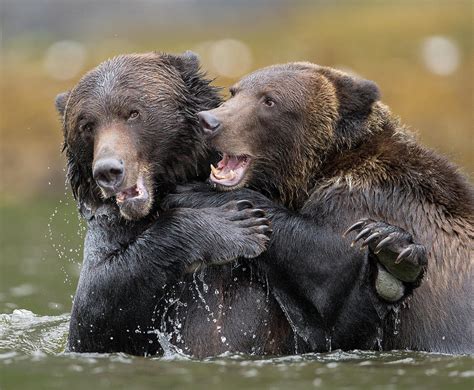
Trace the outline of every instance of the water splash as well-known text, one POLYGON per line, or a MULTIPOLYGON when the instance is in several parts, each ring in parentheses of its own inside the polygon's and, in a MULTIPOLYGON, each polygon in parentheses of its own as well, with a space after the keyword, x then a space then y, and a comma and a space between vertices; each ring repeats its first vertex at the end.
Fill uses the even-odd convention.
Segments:
POLYGON ((154 330, 147 332, 151 334, 156 334, 159 343, 163 350, 163 354, 160 358, 164 360, 173 360, 177 358, 182 359, 184 358, 189 359, 189 357, 178 347, 171 342, 171 335, 165 333, 158 330, 154 330))
MULTIPOLYGON (((71 197, 67 180, 65 182, 64 202, 61 198, 59 201, 59 205, 55 207, 49 217, 47 227, 47 234, 45 237, 49 239, 51 246, 60 260, 65 260, 68 263, 76 267, 80 268, 82 261, 82 250, 72 243, 72 238, 60 229, 55 229, 54 226, 58 218, 62 217, 64 224, 69 225, 73 219, 78 225, 77 235, 82 242, 85 235, 86 227, 75 207, 68 214, 64 209, 60 214, 59 210, 64 206, 68 209, 71 207, 69 202, 71 197)), ((64 283, 71 287, 73 287, 70 275, 65 266, 65 262, 61 261, 60 268, 64 276, 64 283)))
POLYGON ((400 307, 398 306, 394 306, 392 310, 393 310, 394 316, 394 324, 393 333, 394 335, 398 335, 399 333, 401 321, 400 316, 400 307))
POLYGON ((383 341, 383 331, 382 327, 378 326, 377 329, 376 344, 379 351, 382 351, 383 347, 382 345, 383 341))
POLYGON ((198 275, 198 277, 201 283, 203 288, 203 291, 206 295, 209 289, 209 287, 205 282, 205 276, 204 267, 202 267, 198 275))
POLYGON ((330 334, 326 334, 325 336, 326 344, 326 349, 328 352, 332 352, 332 336, 330 334))
MULTIPOLYGON (((201 269, 197 268, 193 273, 193 284, 197 293, 199 298, 203 304, 205 309, 208 313, 207 321, 214 320, 214 313, 212 312, 199 287, 197 279, 197 274, 199 270, 199 280, 202 281, 204 280, 204 269, 201 269)), ((206 292, 208 288, 207 286, 206 290, 206 292)))
POLYGON ((32 354, 39 356, 43 354, 52 354, 62 352, 66 345, 70 314, 65 314, 57 316, 39 316, 28 310, 20 309, 16 309, 10 314, 0 314, 0 353, 9 353, 12 351, 20 352, 31 355, 32 354))

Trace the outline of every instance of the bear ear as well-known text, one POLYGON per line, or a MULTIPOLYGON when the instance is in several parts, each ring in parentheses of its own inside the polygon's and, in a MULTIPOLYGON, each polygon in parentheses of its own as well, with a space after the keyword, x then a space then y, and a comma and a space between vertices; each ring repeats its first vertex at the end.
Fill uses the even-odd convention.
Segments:
POLYGON ((70 93, 70 91, 66 91, 57 95, 55 99, 55 105, 56 109, 61 116, 63 118, 64 114, 66 106, 70 93))
POLYGON ((200 65, 199 56, 195 53, 189 50, 184 52, 181 56, 182 59, 185 64, 190 68, 196 71, 199 69, 200 65))
POLYGON ((365 115, 369 113, 373 104, 380 99, 380 91, 377 85, 373 81, 358 78, 347 75, 336 77, 332 80, 336 88, 336 92, 339 100, 340 111, 342 115, 365 115))
POLYGON ((197 73, 199 72, 200 65, 199 58, 197 54, 191 51, 187 51, 179 55, 167 54, 164 55, 164 58, 168 60, 173 66, 179 70, 181 74, 186 75, 197 73))

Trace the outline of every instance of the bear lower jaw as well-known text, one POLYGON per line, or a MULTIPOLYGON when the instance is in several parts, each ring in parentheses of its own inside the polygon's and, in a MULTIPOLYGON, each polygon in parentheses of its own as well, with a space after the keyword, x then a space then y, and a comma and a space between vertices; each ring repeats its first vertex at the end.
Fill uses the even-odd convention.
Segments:
POLYGON ((141 199, 139 200, 132 200, 126 201, 122 203, 117 203, 120 213, 125 219, 130 220, 137 220, 147 217, 151 210, 151 202, 147 199, 141 199))
POLYGON ((151 198, 141 175, 137 180, 136 184, 123 190, 118 192, 114 195, 116 204, 119 208, 120 212, 125 219, 132 220, 137 220, 146 217, 149 213, 151 209, 151 198))

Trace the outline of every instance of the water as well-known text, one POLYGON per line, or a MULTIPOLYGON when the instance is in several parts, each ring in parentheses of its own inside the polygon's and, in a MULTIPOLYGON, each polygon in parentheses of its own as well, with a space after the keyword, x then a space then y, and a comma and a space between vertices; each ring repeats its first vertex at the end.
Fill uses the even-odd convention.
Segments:
POLYGON ((215 358, 197 361, 176 352, 166 354, 166 358, 149 358, 133 357, 122 354, 75 354, 63 353, 67 332, 69 315, 51 316, 38 316, 27 310, 16 310, 11 314, 1 314, 0 319, 0 365, 2 372, 2 384, 4 389, 23 388, 44 388, 49 389, 62 388, 67 384, 68 388, 130 388, 139 389, 146 388, 241 389, 257 389, 266 388, 279 389, 338 388, 354 389, 371 387, 385 389, 414 386, 418 389, 470 389, 474 383, 473 357, 406 352, 338 351, 321 354, 311 354, 273 358, 257 358, 248 356, 226 354, 215 358))
POLYGON ((122 354, 89 354, 85 355, 64 353, 71 302, 78 276, 80 258, 81 230, 72 204, 42 201, 25 208, 21 205, 1 204, 2 230, 0 234, 1 254, 0 313, 0 389, 89 389, 108 388, 140 389, 157 388, 228 389, 308 389, 312 388, 377 389, 415 388, 420 389, 472 389, 474 385, 474 358, 470 356, 456 356, 398 351, 389 352, 361 351, 342 352, 337 350, 329 353, 267 358, 226 354, 215 358, 198 361, 185 356, 170 346, 164 358, 149 358, 133 357, 122 354))

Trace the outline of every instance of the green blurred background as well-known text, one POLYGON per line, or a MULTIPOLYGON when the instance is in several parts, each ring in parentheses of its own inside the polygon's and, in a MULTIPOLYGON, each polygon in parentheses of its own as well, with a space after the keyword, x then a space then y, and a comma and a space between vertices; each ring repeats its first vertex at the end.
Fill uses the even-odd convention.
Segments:
POLYGON ((71 200, 65 187, 64 158, 60 153, 62 137, 60 123, 54 108, 55 94, 72 87, 82 74, 102 61, 119 53, 153 51, 179 52, 190 49, 199 54, 204 68, 218 85, 227 87, 247 72, 270 64, 298 60, 306 60, 343 69, 376 81, 382 90, 383 99, 419 136, 422 142, 449 156, 471 178, 474 171, 472 131, 473 117, 473 2, 468 0, 422 1, 275 1, 149 0, 123 1, 51 0, 1 0, 0 147, 1 274, 0 279, 0 312, 7 312, 19 307, 42 313, 68 312, 78 276, 82 231, 71 200))

